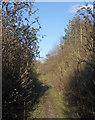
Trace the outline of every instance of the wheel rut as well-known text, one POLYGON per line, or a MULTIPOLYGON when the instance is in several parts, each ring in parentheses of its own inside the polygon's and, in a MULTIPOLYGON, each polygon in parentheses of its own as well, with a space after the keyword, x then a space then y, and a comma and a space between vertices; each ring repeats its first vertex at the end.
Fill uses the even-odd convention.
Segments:
POLYGON ((52 100, 49 94, 48 95, 48 90, 45 94, 43 100, 44 98, 43 103, 44 101, 45 114, 45 118, 56 118, 57 113, 52 100))

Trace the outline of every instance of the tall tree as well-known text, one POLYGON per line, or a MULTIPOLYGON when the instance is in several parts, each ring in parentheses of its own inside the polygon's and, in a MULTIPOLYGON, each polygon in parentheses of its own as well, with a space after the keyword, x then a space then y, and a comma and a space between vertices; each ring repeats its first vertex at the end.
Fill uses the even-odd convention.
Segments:
POLYGON ((3 118, 6 119, 6 118, 13 119, 15 118, 22 119, 25 117, 24 111, 26 108, 26 112, 28 116, 29 111, 34 100, 33 98, 34 94, 33 91, 36 91, 32 89, 36 87, 33 84, 35 80, 36 82, 36 74, 34 70, 34 61, 39 52, 38 47, 38 42, 39 42, 37 34, 39 30, 41 27, 39 23, 38 17, 37 17, 33 19, 33 15, 37 10, 33 9, 33 3, 31 2, 2 2, 2 44, 3 62, 2 60, 3 66, 2 70, 3 74, 3 96, 2 94, 3 100, 3 118), (37 27, 33 27, 36 26, 33 24, 36 24, 37 27))

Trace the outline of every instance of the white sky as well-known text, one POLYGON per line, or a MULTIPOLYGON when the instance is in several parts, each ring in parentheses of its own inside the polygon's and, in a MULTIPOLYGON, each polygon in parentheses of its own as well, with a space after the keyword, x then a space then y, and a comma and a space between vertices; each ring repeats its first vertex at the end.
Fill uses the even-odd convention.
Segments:
POLYGON ((88 8, 86 7, 91 7, 89 8, 93 9, 93 5, 89 4, 88 6, 78 4, 74 5, 73 5, 70 11, 71 12, 76 12, 82 8, 85 7, 86 10, 88 8))

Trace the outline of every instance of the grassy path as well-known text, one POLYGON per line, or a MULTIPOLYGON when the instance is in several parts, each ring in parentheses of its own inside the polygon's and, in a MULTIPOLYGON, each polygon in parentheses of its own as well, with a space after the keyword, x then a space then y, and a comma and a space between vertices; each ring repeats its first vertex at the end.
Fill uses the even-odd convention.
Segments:
POLYGON ((53 83, 51 83, 51 81, 46 77, 48 76, 43 76, 45 75, 41 76, 40 77, 39 79, 42 83, 43 81, 43 86, 45 85, 49 86, 49 88, 44 95, 44 97, 43 95, 40 99, 40 101, 36 107, 37 109, 32 113, 31 114, 32 118, 69 118, 71 111, 70 113, 70 108, 67 104, 66 106, 66 103, 63 103, 63 98, 62 94, 59 93, 53 85, 53 83))
POLYGON ((43 100, 44 100, 44 104, 45 112, 45 118, 56 118, 56 110, 49 95, 50 94, 46 93, 43 100))

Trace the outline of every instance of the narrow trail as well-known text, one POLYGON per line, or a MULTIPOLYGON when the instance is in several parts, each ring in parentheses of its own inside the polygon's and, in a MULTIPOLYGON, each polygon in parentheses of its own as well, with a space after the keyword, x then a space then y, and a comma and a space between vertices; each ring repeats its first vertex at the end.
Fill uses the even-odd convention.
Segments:
MULTIPOLYGON (((45 112, 44 110, 45 114, 45 118, 56 118, 56 116, 57 112, 55 108, 51 97, 48 91, 49 90, 47 90, 43 97, 43 105, 45 109, 44 108, 45 112)), ((42 76, 42 81, 44 86, 46 83, 44 82, 46 82, 42 76)), ((45 89, 46 89, 46 88, 45 87, 45 89)))
POLYGON ((56 118, 57 111, 56 110, 54 106, 50 97, 48 93, 46 93, 43 98, 43 101, 45 109, 45 118, 56 118))
POLYGON ((49 77, 44 76, 43 75, 41 80, 43 83, 43 85, 45 85, 49 86, 49 88, 46 92, 43 97, 43 103, 45 114, 45 116, 43 117, 48 118, 62 118, 63 117, 62 106, 63 106, 62 102, 63 100, 62 99, 62 95, 61 97, 51 81, 49 81, 51 80, 47 78, 49 77))
POLYGON ((36 105, 36 110, 30 115, 34 118, 65 118, 69 117, 70 110, 68 106, 66 104, 66 101, 64 101, 65 103, 63 103, 63 95, 59 92, 49 78, 49 77, 43 75, 43 77, 42 75, 39 79, 43 84, 43 91, 45 91, 45 94, 41 97, 39 102, 37 106, 36 105))

